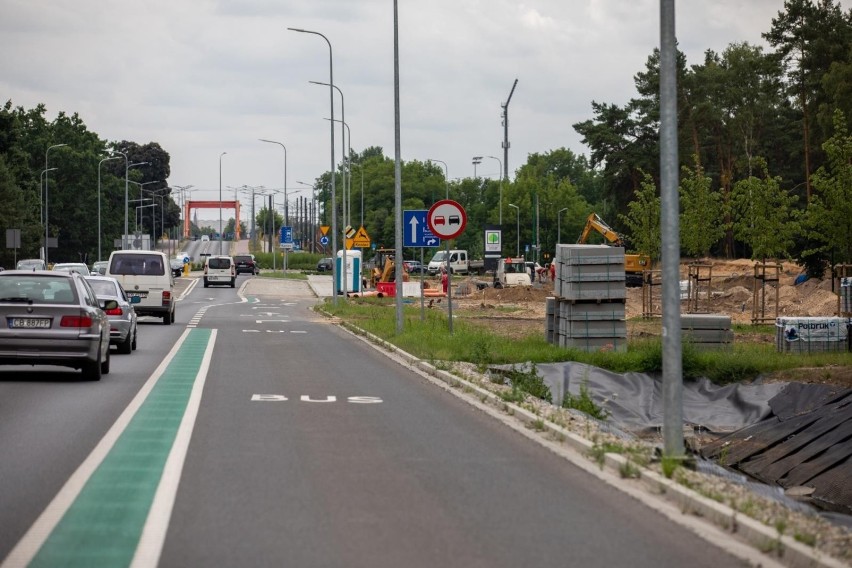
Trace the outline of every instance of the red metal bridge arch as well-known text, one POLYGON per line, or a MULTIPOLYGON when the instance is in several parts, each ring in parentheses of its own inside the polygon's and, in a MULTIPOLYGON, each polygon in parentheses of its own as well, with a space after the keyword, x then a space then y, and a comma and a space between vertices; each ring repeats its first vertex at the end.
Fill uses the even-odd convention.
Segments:
MULTIPOLYGON (((219 209, 220 207, 224 209, 235 209, 235 240, 241 240, 239 218, 240 220, 240 205, 239 201, 195 200, 197 201, 188 200, 185 205, 184 215, 183 238, 190 238, 191 216, 192 209, 219 209)), ((222 231, 225 229, 222 226, 222 231)))

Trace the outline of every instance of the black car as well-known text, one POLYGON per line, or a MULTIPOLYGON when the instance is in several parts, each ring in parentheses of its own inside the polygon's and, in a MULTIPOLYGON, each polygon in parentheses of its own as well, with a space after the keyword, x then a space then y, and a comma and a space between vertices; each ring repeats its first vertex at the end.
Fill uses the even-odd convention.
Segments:
POLYGON ((322 258, 318 263, 316 268, 318 272, 333 271, 333 259, 329 257, 327 258, 322 258))
POLYGON ((233 258, 235 266, 236 274, 247 273, 254 275, 258 275, 260 271, 254 256, 249 254, 250 255, 235 255, 233 258))

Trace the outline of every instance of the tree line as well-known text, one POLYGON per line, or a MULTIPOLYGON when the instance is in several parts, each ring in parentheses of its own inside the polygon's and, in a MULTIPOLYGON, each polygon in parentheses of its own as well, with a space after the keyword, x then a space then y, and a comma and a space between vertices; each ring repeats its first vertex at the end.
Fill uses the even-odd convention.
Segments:
MULTIPOLYGON (((793 258, 817 276, 833 263, 852 263, 852 96, 852 15, 833 0, 787 0, 763 35, 771 49, 735 42, 719 53, 707 49, 701 63, 689 65, 683 53, 678 54, 678 122, 680 170, 681 251, 687 257, 793 258)), ((536 259, 548 261, 558 242, 576 242, 590 213, 595 212, 626 236, 630 250, 659 257, 659 52, 654 50, 634 77, 636 95, 623 105, 592 101, 590 118, 573 126, 589 149, 588 157, 564 148, 529 155, 511 180, 478 178, 446 179, 443 167, 430 161, 410 160, 402 164, 403 209, 424 209, 448 195, 466 207, 469 229, 451 245, 469 250, 474 258, 483 255, 483 226, 503 222, 503 255, 514 254, 516 246, 536 259)), ((0 114, 0 199, 10 205, 0 210, 4 226, 26 225, 26 250, 36 250, 44 228, 40 224, 39 187, 45 148, 59 140, 70 145, 51 154, 50 165, 61 167, 50 175, 51 204, 56 193, 62 217, 50 218, 50 231, 60 236, 60 254, 91 250, 97 158, 111 148, 126 148, 131 161, 149 161, 157 165, 132 170, 132 179, 144 183, 168 178, 168 155, 158 144, 108 143, 87 130, 78 116, 61 114, 51 123, 46 122, 42 105, 29 111, 7 105, 0 114)), ((330 209, 336 206, 342 230, 343 174, 352 188, 348 194, 351 226, 363 224, 376 246, 394 246, 394 163, 380 147, 370 146, 341 161, 334 172, 337 203, 331 204, 331 172, 323 172, 315 181, 319 207, 319 224, 331 225, 330 209)), ((123 216, 123 159, 103 163, 107 223, 103 234, 118 237, 123 216)), ((178 210, 169 206, 166 227, 177 225, 178 210)), ((261 209, 256 223, 263 228, 270 213, 261 209)))

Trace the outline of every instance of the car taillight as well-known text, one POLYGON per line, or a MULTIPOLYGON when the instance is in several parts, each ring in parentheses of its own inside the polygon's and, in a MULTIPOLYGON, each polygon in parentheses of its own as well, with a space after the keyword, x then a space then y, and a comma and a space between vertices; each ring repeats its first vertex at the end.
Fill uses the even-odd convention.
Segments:
POLYGON ((230 273, 233 278, 236 274, 235 265, 231 265, 231 268, 230 273))
POLYGON ((203 271, 204 276, 205 275, 207 275, 208 271, 208 267, 205 263, 203 271))
POLYGON ((171 295, 170 291, 163 291, 162 296, 162 306, 166 306, 170 305, 171 299, 171 295))
POLYGON ((66 315, 60 319, 60 327, 83 328, 89 328, 93 326, 93 321, 91 317, 79 315, 78 316, 66 315))
POLYGON ((112 309, 105 310, 106 315, 120 316, 123 314, 123 310, 120 306, 112 309))

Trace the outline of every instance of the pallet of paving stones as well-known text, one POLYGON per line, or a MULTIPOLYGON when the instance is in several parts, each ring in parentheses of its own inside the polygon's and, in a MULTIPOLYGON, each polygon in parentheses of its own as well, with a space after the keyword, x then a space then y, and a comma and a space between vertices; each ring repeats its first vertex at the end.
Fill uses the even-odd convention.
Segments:
POLYGON ((571 348, 589 352, 609 351, 618 352, 627 352, 627 341, 626 337, 597 338, 586 337, 588 338, 573 338, 562 335, 558 335, 558 342, 559 346, 565 348, 571 348))
POLYGON ((776 319, 776 351, 783 353, 798 353, 841 352, 850 350, 850 318, 840 317, 781 317, 776 319))

